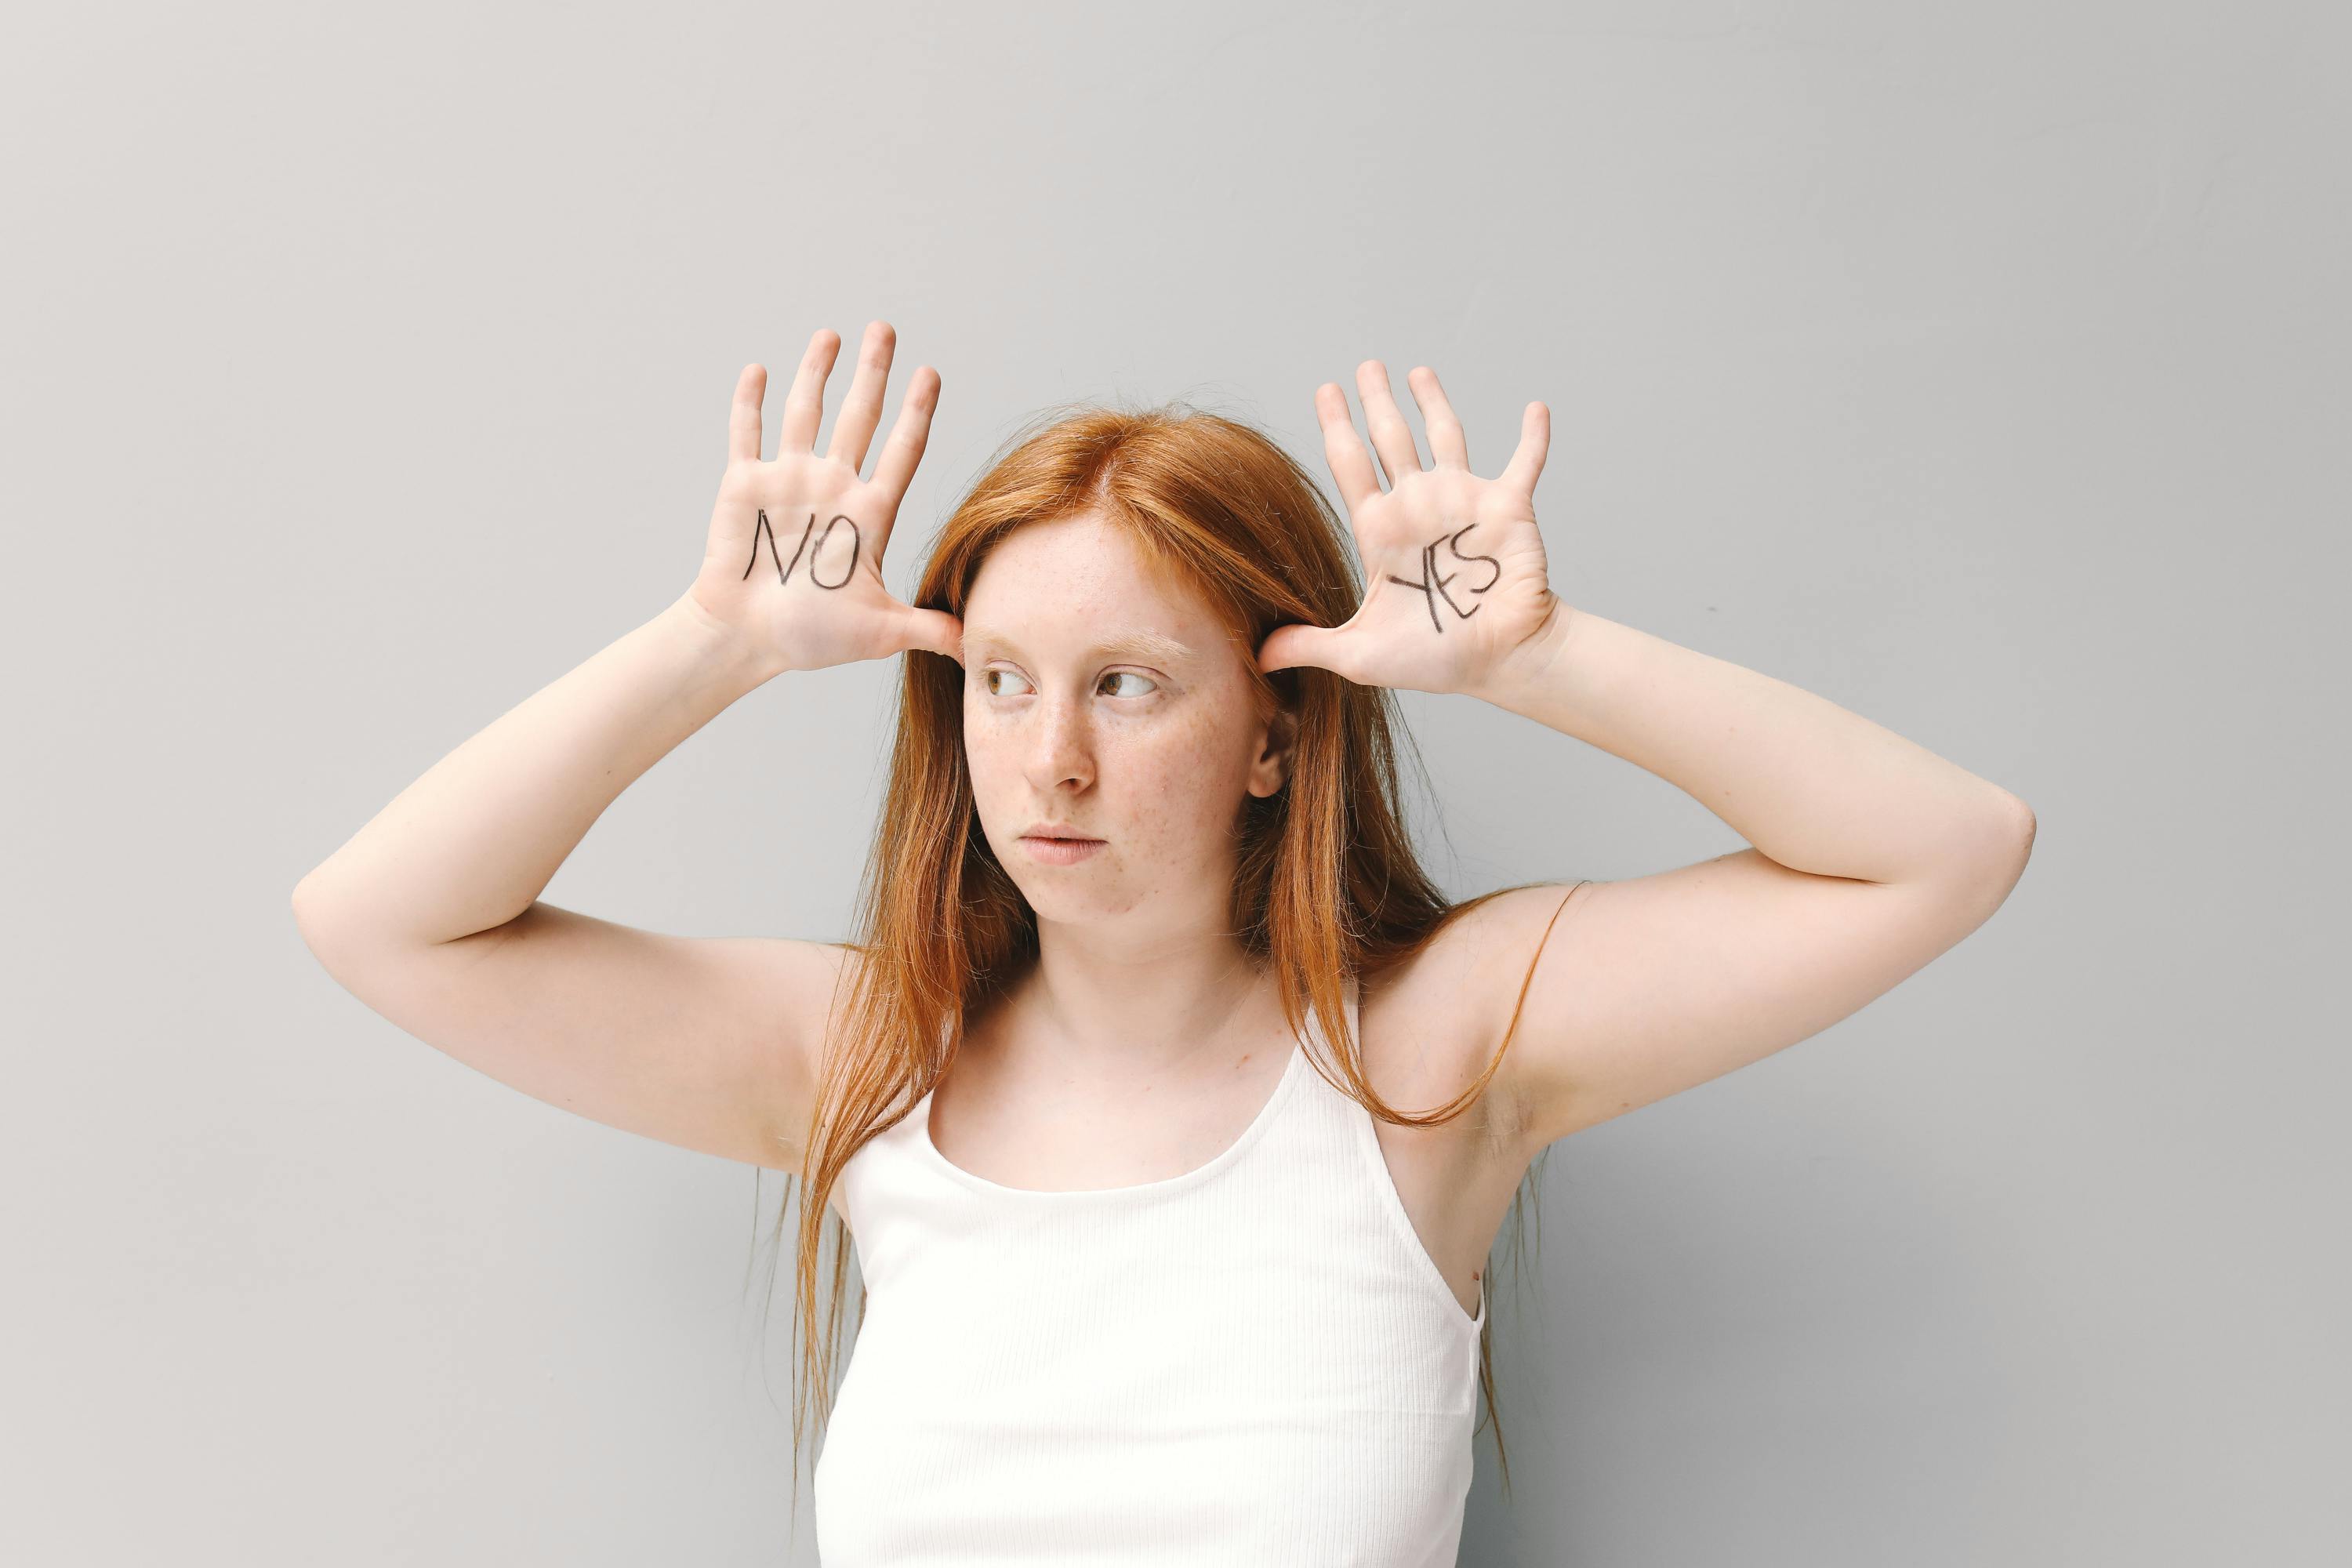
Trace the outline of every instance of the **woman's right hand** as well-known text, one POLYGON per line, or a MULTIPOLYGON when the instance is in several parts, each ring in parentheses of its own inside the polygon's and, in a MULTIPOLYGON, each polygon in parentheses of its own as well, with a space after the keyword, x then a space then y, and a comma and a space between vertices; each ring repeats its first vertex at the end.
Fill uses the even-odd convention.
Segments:
POLYGON ((826 455, 813 451, 824 409, 824 389, 842 340, 827 328, 815 332, 786 396, 774 460, 761 458, 764 366, 746 365, 735 388, 728 453, 699 573, 688 593, 703 615, 771 670, 808 670, 921 647, 961 659, 961 622, 952 614, 908 606, 885 589, 879 569, 898 507, 924 449, 940 383, 930 366, 918 367, 870 481, 858 475, 879 419, 896 336, 887 322, 868 325, 850 389, 837 415, 826 455))

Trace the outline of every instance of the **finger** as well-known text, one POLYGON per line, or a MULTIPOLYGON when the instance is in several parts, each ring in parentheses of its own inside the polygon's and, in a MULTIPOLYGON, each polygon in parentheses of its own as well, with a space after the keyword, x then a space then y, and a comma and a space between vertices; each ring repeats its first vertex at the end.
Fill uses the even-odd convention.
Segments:
POLYGON ((932 366, 918 366, 903 396, 900 412, 877 459, 870 487, 886 516, 894 516, 927 446, 928 435, 940 386, 940 379, 932 366))
POLYGON ((1367 432, 1381 460, 1391 489, 1408 472, 1419 471, 1422 466, 1413 435, 1392 395, 1384 364, 1377 360, 1366 360, 1358 368, 1358 386, 1366 418, 1367 432))
POLYGON ((1469 463, 1464 430, 1438 381, 1435 372, 1425 365, 1409 372, 1408 380, 1423 418, 1434 466, 1467 470, 1469 463))
POLYGON ((1381 485, 1372 460, 1353 424, 1346 395, 1335 383, 1326 383, 1316 390, 1316 408, 1324 437, 1326 459, 1345 505, 1352 514, 1366 500, 1381 494, 1381 485))
POLYGON ((1544 466, 1548 451, 1549 434, 1549 408, 1538 400, 1528 405, 1523 416, 1522 433, 1518 446, 1498 481, 1515 489, 1532 501, 1534 488, 1544 466))
POLYGON ((785 400, 777 451, 779 460, 789 451, 812 452, 822 419, 824 384, 829 374, 840 345, 839 336, 829 329, 818 329, 803 357, 785 400))
POLYGON ((760 461, 762 437, 761 407, 766 384, 765 367, 756 363, 744 366, 736 384, 730 409, 728 454, 730 460, 760 461))
POLYGON ((886 321, 870 321, 864 335, 852 383, 835 418, 827 457, 845 462, 854 473, 862 468, 873 434, 878 423, 895 345, 895 331, 886 321))

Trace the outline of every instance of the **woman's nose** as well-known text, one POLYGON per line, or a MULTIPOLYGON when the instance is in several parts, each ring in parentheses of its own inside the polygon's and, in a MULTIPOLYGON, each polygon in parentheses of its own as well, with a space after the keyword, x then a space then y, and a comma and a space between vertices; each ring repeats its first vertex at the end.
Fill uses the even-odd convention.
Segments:
POLYGON ((1028 764, 1031 784, 1041 791, 1051 791, 1067 783, 1085 787, 1092 779, 1091 747, 1083 705, 1066 701, 1046 700, 1036 705, 1035 730, 1030 739, 1028 764))

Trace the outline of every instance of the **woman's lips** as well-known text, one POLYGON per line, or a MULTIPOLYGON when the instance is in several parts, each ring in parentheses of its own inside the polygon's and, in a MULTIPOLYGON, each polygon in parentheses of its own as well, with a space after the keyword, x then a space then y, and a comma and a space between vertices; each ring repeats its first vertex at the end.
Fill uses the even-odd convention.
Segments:
POLYGON ((1024 836, 1020 841, 1035 858, 1049 864, 1063 865, 1074 864, 1089 857, 1105 847, 1105 841, 1097 839, 1065 839, 1024 836))

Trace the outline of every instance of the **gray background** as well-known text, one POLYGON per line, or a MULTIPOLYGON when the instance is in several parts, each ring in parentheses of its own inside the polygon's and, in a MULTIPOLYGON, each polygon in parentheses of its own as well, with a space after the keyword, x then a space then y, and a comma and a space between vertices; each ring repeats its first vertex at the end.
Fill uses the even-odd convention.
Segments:
MULTIPOLYGON (((1265 425, 1323 475, 1310 395, 1367 357, 1439 368, 1491 473, 1537 397, 1556 430, 1538 502, 1559 592, 1576 605, 1819 691, 2021 795, 2041 824, 2032 866, 1993 922, 1885 998, 1798 1048, 1555 1147, 1523 1289, 1496 1276, 1511 1500, 1483 1433, 1463 1557, 1470 1564, 2302 1563, 2344 1561, 2347 1032, 2321 965, 2339 943, 2347 234, 2344 10, 2317 5, 1692 3, 1404 5, 55 8, 16 21, 0 61, 5 130, 9 955, 0 1556, 28 1563, 765 1563, 814 1559, 807 1504, 789 1521, 783 1301, 764 1331, 744 1278, 778 1183, 573 1118, 478 1076, 376 1018, 309 958, 287 908, 293 882, 440 754, 675 598, 698 561, 740 365, 790 371, 811 331, 887 317, 945 393, 885 576, 904 593, 938 518, 1024 415, 1066 397, 1186 398, 1265 425)), ((783 677, 726 712, 620 798, 547 890, 572 909, 688 934, 843 935, 877 787, 892 665, 783 677)), ((1447 889, 1647 873, 1738 847, 1719 820, 1641 769, 1471 699, 1404 698, 1428 772, 1416 821, 1447 889)))

